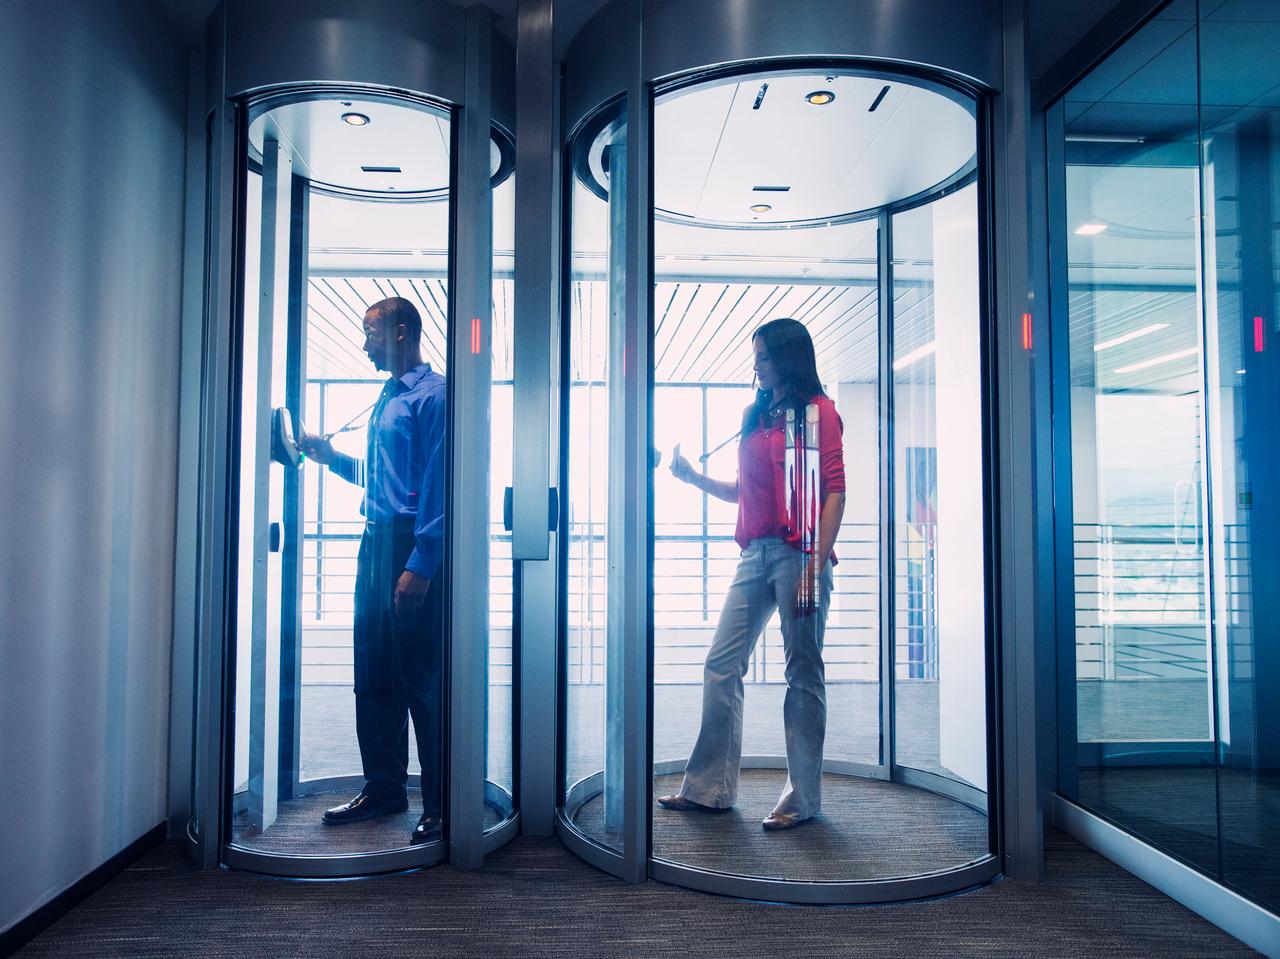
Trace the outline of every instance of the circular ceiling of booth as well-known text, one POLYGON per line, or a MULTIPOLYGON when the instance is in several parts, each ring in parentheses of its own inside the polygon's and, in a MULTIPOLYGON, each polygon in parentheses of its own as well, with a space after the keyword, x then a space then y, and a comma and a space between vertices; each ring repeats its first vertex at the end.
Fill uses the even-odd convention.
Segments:
MULTIPOLYGON (((976 124, 969 107, 939 92, 892 78, 789 72, 736 77, 678 90, 657 100, 654 117, 654 204, 659 218, 703 226, 762 229, 824 225, 863 217, 883 207, 937 190, 975 168, 976 124)), ((596 181, 597 192, 608 194, 608 159, 604 149, 615 128, 606 125, 586 156, 590 177, 596 181)))
MULTIPOLYGON (((250 147, 261 158, 264 139, 271 136, 291 149, 294 161, 315 188, 341 194, 384 199, 435 199, 447 196, 450 177, 450 123, 447 114, 409 104, 347 98, 307 100, 276 106, 255 119, 249 127, 250 147)), ((490 176, 502 180, 510 165, 503 162, 503 147, 490 141, 490 176)))

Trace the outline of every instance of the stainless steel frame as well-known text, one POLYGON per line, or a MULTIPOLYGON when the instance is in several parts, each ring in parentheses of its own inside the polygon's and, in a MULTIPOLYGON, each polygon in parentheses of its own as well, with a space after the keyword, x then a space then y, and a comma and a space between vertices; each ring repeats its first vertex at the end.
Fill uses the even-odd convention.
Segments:
POLYGON ((1132 834, 1059 795, 1053 795, 1051 808, 1052 822, 1057 827, 1253 948, 1268 956, 1280 955, 1280 917, 1191 867, 1144 842, 1132 834))
MULTIPOLYGON (((988 506, 987 611, 989 795, 933 774, 894 765, 893 756, 893 654, 882 655, 884 754, 878 767, 828 763, 830 771, 890 780, 945 795, 990 813, 992 854, 971 864, 927 875, 872 882, 808 883, 725 875, 652 858, 650 843, 651 707, 651 631, 652 573, 648 527, 653 510, 647 428, 653 389, 649 364, 652 267, 651 127, 654 94, 719 75, 827 65, 937 86, 970 105, 978 121, 978 170, 944 185, 949 190, 976 177, 979 186, 983 271, 991 271, 992 165, 991 91, 1001 79, 1001 4, 989 3, 986 17, 928 0, 918 0, 890 19, 882 10, 819 0, 801 18, 765 1, 728 4, 699 0, 678 4, 614 0, 584 28, 566 53, 564 127, 572 137, 599 126, 599 105, 620 99, 627 123, 625 258, 625 317, 620 331, 628 360, 619 386, 623 407, 621 449, 611 455, 611 499, 615 483, 625 491, 627 512, 610 512, 617 548, 631 567, 610 589, 610 628, 629 638, 624 648, 623 834, 620 852, 603 847, 573 827, 573 815, 599 788, 603 772, 566 789, 557 812, 557 832, 571 850, 596 866, 634 883, 648 876, 710 892, 783 901, 817 903, 895 901, 958 891, 993 879, 1006 869, 1002 823, 1001 707, 999 554, 993 533, 997 508, 988 506), (926 17, 949 26, 928 31, 912 30, 910 24, 926 17)), ((1004 400, 989 386, 984 394, 985 442, 983 459, 989 504, 1009 482, 994 468, 1006 437, 997 434, 992 413, 1004 400)), ((983 377, 990 382, 996 366, 996 301, 989 275, 983 283, 983 377)), ((882 331, 881 444, 890 447, 891 330, 882 331)), ((881 302, 892 301, 891 257, 881 255, 881 302)), ((890 242, 891 209, 866 213, 880 218, 882 255, 890 242)), ((892 591, 881 602, 884 636, 892 637, 892 591)), ((882 457, 882 491, 892 495, 890 464, 882 457)), ((778 757, 757 757, 750 762, 773 766, 783 763, 778 757)), ((902 209, 938 198, 931 195, 910 198, 902 209)), ((1039 856, 1039 833, 1031 839, 1039 856)))
MULTIPOLYGON (((458 865, 472 868, 519 829, 518 812, 484 832, 485 804, 512 811, 514 798, 485 778, 484 714, 488 646, 473 639, 487 633, 486 594, 473 590, 449 590, 451 653, 447 765, 448 841, 348 856, 286 856, 248 849, 230 842, 234 623, 237 458, 230 437, 237 435, 243 171, 250 112, 287 101, 351 93, 388 100, 424 103, 453 111, 455 204, 466 203, 469 215, 454 222, 450 259, 454 288, 450 297, 451 527, 446 544, 454 583, 488 582, 488 430, 492 245, 489 221, 491 129, 514 129, 514 53, 494 32, 489 11, 432 0, 409 5, 392 0, 366 0, 356 17, 342 0, 224 0, 207 26, 208 197, 202 356, 198 467, 196 661, 191 819, 187 829, 189 852, 200 866, 227 865, 272 874, 319 878, 369 874, 425 866, 449 857, 458 865), (451 331, 480 317, 481 351, 472 356, 469 337, 451 331), (485 435, 485 443, 457 442, 466 435, 485 435)), ((298 784, 305 793, 356 783, 340 778, 298 784)))

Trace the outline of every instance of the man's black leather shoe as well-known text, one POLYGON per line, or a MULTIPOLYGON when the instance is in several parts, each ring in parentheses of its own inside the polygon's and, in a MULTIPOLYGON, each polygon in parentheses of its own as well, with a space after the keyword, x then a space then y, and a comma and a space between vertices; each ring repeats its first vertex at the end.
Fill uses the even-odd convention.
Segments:
POLYGON ((324 811, 322 819, 324 823, 332 825, 344 825, 368 820, 377 817, 402 812, 408 809, 407 797, 403 795, 396 797, 373 797, 362 791, 359 795, 348 802, 324 811))
POLYGON ((418 845, 440 839, 442 835, 442 822, 440 817, 423 814, 411 835, 411 845, 418 845))

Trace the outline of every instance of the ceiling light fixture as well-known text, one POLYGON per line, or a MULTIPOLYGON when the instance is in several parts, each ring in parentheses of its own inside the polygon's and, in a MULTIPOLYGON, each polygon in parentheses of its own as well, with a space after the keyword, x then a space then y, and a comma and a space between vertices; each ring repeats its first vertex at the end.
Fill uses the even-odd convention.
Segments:
POLYGON ((1090 223, 1083 224, 1074 231, 1076 235, 1087 236, 1092 236, 1104 232, 1107 228, 1106 224, 1090 223))
POLYGON ((1156 357, 1115 369, 1114 373, 1121 374, 1133 372, 1164 364, 1195 355, 1200 351, 1197 347, 1156 357))
POLYGON ((348 112, 341 115, 341 119, 346 123, 353 126, 363 126, 368 125, 371 121, 367 115, 356 112, 348 112))
POLYGON ((1094 351, 1099 352, 1122 344, 1152 333, 1168 328, 1169 324, 1165 323, 1155 323, 1147 326, 1099 343, 1094 345, 1094 351))
POLYGON ((936 352, 936 341, 932 341, 904 355, 893 362, 892 367, 895 371, 904 368, 913 364, 936 352))
POLYGON ((829 104, 834 101, 835 97, 834 93, 828 90, 817 90, 806 95, 805 100, 811 104, 820 106, 829 104))
POLYGON ((749 209, 751 212, 759 214, 766 213, 772 210, 772 206, 769 204, 760 203, 751 205, 749 209))

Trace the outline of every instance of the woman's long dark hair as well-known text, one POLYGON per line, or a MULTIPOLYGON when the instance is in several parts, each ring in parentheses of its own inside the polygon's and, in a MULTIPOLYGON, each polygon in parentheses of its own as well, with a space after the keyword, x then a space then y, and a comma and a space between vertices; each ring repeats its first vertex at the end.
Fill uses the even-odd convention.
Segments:
MULTIPOLYGON (((803 407, 817 395, 826 395, 818 376, 813 342, 805 326, 793 318, 778 318, 765 323, 754 332, 752 339, 761 338, 787 392, 787 404, 796 410, 798 422, 802 414, 803 407)), ((745 437, 762 424, 772 399, 772 392, 765 390, 757 390, 756 400, 744 415, 741 436, 745 437)))

